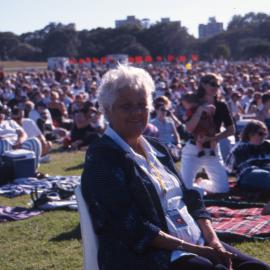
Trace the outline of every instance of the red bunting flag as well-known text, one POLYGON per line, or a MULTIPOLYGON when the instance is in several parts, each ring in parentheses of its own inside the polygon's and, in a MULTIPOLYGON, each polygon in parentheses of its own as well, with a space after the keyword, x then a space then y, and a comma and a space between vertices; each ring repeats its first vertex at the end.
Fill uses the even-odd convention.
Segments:
POLYGON ((85 62, 87 63, 91 63, 91 58, 90 57, 86 57, 85 62))
POLYGON ((101 63, 104 64, 108 63, 107 62, 107 58, 106 57, 102 57, 101 59, 101 63))
POLYGON ((154 60, 153 59, 150 55, 148 55, 144 57, 144 61, 148 63, 150 63, 154 60))
POLYGON ((178 58, 179 61, 182 62, 186 62, 186 60, 187 60, 185 55, 180 55, 178 58))
POLYGON ((93 57, 92 62, 96 64, 99 63, 99 59, 95 57, 93 57))
POLYGON ((193 62, 195 62, 199 60, 199 58, 197 54, 192 54, 191 58, 193 62))
POLYGON ((81 58, 79 60, 79 64, 84 64, 85 60, 81 58))
POLYGON ((173 62, 174 60, 174 56, 172 55, 168 55, 167 58, 169 62, 173 62))
POLYGON ((135 62, 135 58, 131 56, 128 58, 129 63, 134 63, 135 62))
POLYGON ((137 64, 141 64, 143 61, 143 57, 141 56, 135 56, 135 61, 137 64))
POLYGON ((156 61, 161 62, 163 59, 163 57, 161 56, 157 56, 156 59, 156 61))

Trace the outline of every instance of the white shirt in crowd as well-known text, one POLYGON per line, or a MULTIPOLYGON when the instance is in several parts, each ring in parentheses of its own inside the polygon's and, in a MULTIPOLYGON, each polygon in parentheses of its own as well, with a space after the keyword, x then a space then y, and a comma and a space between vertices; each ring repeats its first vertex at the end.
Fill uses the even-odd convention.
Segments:
POLYGON ((14 120, 3 120, 1 124, 0 122, 0 139, 4 139, 8 141, 11 145, 15 144, 18 138, 18 134, 17 132, 18 130, 23 132, 23 128, 17 124, 14 120))
POLYGON ((35 122, 31 119, 27 118, 23 118, 22 121, 22 126, 24 130, 27 135, 28 138, 38 137, 38 136, 42 135, 42 133, 35 122))

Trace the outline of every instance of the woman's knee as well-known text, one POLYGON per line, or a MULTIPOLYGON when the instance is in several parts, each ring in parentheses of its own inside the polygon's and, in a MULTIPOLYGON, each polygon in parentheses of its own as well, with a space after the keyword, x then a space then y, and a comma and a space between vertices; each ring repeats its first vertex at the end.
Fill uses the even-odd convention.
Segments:
POLYGON ((198 269, 203 270, 213 270, 220 269, 224 270, 227 268, 214 268, 216 267, 211 261, 206 258, 200 256, 186 257, 188 256, 184 257, 183 257, 173 262, 169 270, 183 270, 181 269, 190 270, 198 269))

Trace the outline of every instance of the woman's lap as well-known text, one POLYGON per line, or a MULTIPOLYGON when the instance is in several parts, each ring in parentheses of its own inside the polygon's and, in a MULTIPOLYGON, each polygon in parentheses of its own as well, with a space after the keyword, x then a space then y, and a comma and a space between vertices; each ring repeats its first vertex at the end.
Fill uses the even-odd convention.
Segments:
POLYGON ((227 270, 227 268, 225 266, 221 265, 217 265, 215 266, 212 262, 207 259, 203 257, 197 256, 185 256, 173 262, 170 267, 169 270, 227 270))
MULTIPOLYGON (((185 256, 187 257, 182 257, 172 263, 170 269, 168 270, 184 270, 182 269, 189 270, 206 270, 210 269, 214 270, 223 269, 223 270, 227 269, 225 266, 221 265, 214 265, 212 262, 205 258, 198 256, 185 256)), ((226 250, 236 255, 238 255, 233 260, 233 269, 236 270, 270 270, 270 266, 248 255, 244 254, 238 250, 231 246, 225 243, 223 243, 224 246, 226 250)))

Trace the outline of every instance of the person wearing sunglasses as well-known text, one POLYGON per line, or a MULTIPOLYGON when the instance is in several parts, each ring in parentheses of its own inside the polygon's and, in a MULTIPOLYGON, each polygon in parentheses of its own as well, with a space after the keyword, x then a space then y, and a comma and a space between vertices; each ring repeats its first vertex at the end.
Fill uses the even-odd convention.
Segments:
POLYGON ((237 186, 242 189, 258 191, 270 191, 270 142, 266 139, 268 135, 268 130, 266 126, 262 121, 256 120, 251 120, 245 127, 242 132, 240 141, 232 150, 226 162, 226 164, 229 170, 236 173, 237 179, 237 186))
POLYGON ((171 116, 171 112, 169 111, 168 107, 169 106, 164 103, 160 103, 155 105, 156 116, 151 122, 158 130, 158 139, 163 143, 168 146, 168 148, 170 151, 173 157, 174 161, 179 161, 180 157, 181 149, 181 141, 174 122, 171 116))
POLYGON ((184 181, 188 188, 196 187, 208 193, 227 193, 229 190, 228 177, 223 162, 219 147, 219 141, 234 134, 235 130, 232 117, 226 104, 226 103, 220 100, 218 94, 221 79, 215 73, 208 73, 201 78, 198 89, 195 93, 201 105, 197 108, 195 113, 185 122, 186 130, 192 135, 198 126, 202 116, 205 113, 212 115, 215 128, 214 136, 205 136, 200 139, 203 144, 203 150, 206 154, 198 158, 198 149, 196 145, 196 139, 191 135, 191 139, 186 143, 182 150, 181 163, 181 172, 184 181), (200 170, 204 169, 210 179, 203 179, 198 183, 195 184, 195 177, 200 170), (211 147, 216 142, 216 146, 214 150, 215 155, 210 155, 211 147), (220 131, 222 126, 224 127, 224 131, 220 131))

